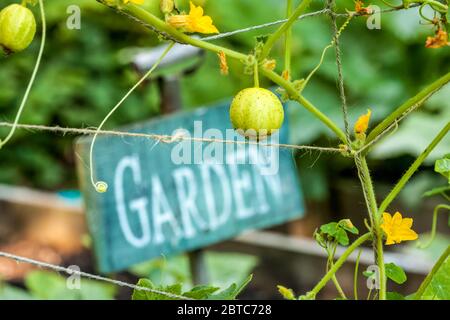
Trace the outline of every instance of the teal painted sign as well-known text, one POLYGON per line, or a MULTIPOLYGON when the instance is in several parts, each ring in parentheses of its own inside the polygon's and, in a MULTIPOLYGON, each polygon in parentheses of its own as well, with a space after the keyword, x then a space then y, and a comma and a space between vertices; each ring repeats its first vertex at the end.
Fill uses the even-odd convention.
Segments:
MULTIPOLYGON (((179 253, 202 247, 234 237, 246 230, 264 228, 282 223, 302 216, 304 208, 298 177, 291 151, 272 146, 250 145, 231 128, 228 113, 229 104, 197 109, 192 112, 181 112, 124 128, 121 131, 175 136, 184 139, 171 143, 138 137, 98 136, 93 155, 94 172, 96 179, 105 181, 109 187, 106 193, 97 193, 91 185, 87 163, 91 138, 80 138, 76 144, 76 150, 81 159, 78 164, 81 185, 87 212, 88 223, 100 271, 109 272, 122 270, 134 264, 157 257, 179 253), (189 138, 236 141, 241 143, 201 142, 189 138)), ((272 144, 287 143, 288 131, 286 122, 282 129, 263 143, 272 144)))

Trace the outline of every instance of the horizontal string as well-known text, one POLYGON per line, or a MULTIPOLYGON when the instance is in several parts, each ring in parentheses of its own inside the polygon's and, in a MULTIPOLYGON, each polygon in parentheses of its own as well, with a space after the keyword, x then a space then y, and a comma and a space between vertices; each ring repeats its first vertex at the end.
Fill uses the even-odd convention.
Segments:
POLYGON ((82 277, 109 283, 119 286, 132 288, 136 290, 145 291, 166 296, 170 298, 178 299, 183 300, 195 300, 190 298, 183 296, 163 291, 140 286, 121 281, 108 278, 98 275, 92 274, 74 269, 48 263, 12 254, 0 251, 0 257, 14 260, 18 262, 28 263, 29 264, 59 272, 64 272, 70 275, 76 274, 82 277))
MULTIPOLYGON (((181 134, 173 135, 163 135, 147 133, 139 133, 118 131, 106 130, 102 130, 97 133, 100 135, 105 135, 125 137, 136 137, 150 139, 169 144, 183 141, 187 141, 209 143, 237 144, 242 145, 255 145, 269 147, 275 147, 298 150, 306 150, 326 152, 342 152, 342 150, 338 148, 300 145, 284 144, 264 143, 253 141, 239 141, 209 138, 203 138, 186 136, 181 134)), ((96 133, 96 129, 82 128, 75 128, 55 126, 36 125, 28 124, 18 124, 17 129, 25 129, 58 133, 66 134, 68 133, 86 135, 92 135, 96 133)), ((0 122, 0 127, 12 127, 14 124, 7 122, 0 122)))
MULTIPOLYGON (((265 28, 278 25, 284 23, 289 20, 286 18, 270 22, 252 26, 227 32, 216 34, 218 35, 208 36, 200 39, 204 41, 209 41, 216 40, 229 37, 234 35, 248 32, 265 28)), ((299 16, 297 20, 301 20, 306 18, 318 16, 327 14, 329 15, 333 15, 337 17, 348 17, 351 15, 348 13, 337 13, 327 8, 317 11, 304 14, 299 16)), ((417 7, 421 4, 412 4, 407 8, 402 7, 400 8, 390 8, 381 10, 377 13, 381 14, 394 12, 402 10, 406 10, 417 7)), ((356 17, 369 16, 372 14, 362 13, 357 13, 353 15, 356 17)))

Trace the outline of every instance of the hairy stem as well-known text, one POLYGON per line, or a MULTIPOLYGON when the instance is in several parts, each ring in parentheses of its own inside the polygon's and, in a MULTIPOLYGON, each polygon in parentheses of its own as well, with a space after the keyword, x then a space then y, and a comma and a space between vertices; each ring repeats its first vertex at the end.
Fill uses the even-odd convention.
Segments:
POLYGON ((383 254, 383 245, 382 241, 383 237, 383 233, 380 226, 381 222, 381 217, 378 213, 376 198, 372 181, 366 158, 363 156, 357 155, 355 158, 355 162, 358 170, 358 174, 360 179, 367 207, 372 224, 371 229, 373 236, 373 245, 375 256, 375 260, 379 270, 380 291, 379 298, 383 301, 386 297, 386 285, 385 268, 383 254))
POLYGON ((287 30, 291 28, 293 24, 297 21, 298 17, 307 9, 312 0, 303 0, 297 8, 293 12, 289 19, 283 24, 269 37, 264 46, 262 52, 261 57, 261 61, 268 57, 275 43, 287 30))
MULTIPOLYGON (((290 81, 291 73, 291 62, 292 40, 292 27, 291 27, 289 28, 288 28, 285 34, 285 46, 284 50, 285 56, 285 62, 284 71, 287 75, 286 79, 290 81)), ((288 17, 292 14, 293 0, 287 0, 286 16, 288 17)))
POLYGON ((443 76, 427 86, 417 94, 413 97, 409 99, 400 106, 372 130, 368 135, 365 144, 367 145, 379 135, 387 128, 399 118, 405 112, 412 107, 420 103, 422 103, 434 93, 441 89, 445 85, 450 81, 450 72, 449 72, 443 76))

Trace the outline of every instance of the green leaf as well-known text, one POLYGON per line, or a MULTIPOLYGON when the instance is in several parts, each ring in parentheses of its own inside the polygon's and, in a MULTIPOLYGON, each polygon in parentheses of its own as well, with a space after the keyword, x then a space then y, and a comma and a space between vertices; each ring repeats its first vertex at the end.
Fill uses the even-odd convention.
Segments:
POLYGON ((251 274, 245 279, 244 279, 238 287, 237 291, 236 292, 236 296, 238 296, 247 286, 251 281, 253 278, 253 274, 251 274))
POLYGON ((347 231, 351 233, 356 235, 359 234, 359 230, 354 226, 350 219, 343 219, 339 221, 339 226, 346 230, 347 231))
POLYGON ((30 293, 23 289, 13 286, 11 286, 6 284, 0 283, 0 300, 31 300, 35 299, 30 293))
POLYGON ((330 222, 332 223, 325 224, 320 227, 321 232, 330 236, 334 237, 337 232, 339 228, 338 227, 338 223, 334 222, 330 222))
POLYGON ((386 296, 387 300, 406 300, 404 296, 402 294, 395 292, 386 292, 386 296))
MULTIPOLYGON (((176 298, 170 297, 167 295, 160 293, 151 292, 151 291, 135 289, 132 295, 132 300, 179 300, 176 298)), ((140 279, 137 284, 137 286, 157 290, 162 292, 166 292, 171 294, 180 295, 181 297, 182 284, 176 284, 169 286, 159 288, 155 288, 155 287, 151 281, 147 279, 140 279)))
POLYGON ((365 277, 369 278, 373 276, 374 274, 374 272, 372 271, 363 271, 362 273, 365 277))
POLYGON ((387 263, 386 265, 385 263, 386 274, 387 278, 391 279, 393 281, 398 284, 400 284, 404 283, 407 279, 407 277, 405 273, 402 268, 398 266, 393 263, 387 263))
POLYGON ((212 295, 208 298, 211 300, 232 300, 236 299, 236 298, 248 284, 252 279, 253 275, 249 275, 239 286, 235 283, 231 284, 228 288, 222 291, 217 294, 212 295))
POLYGON ((200 300, 206 299, 219 289, 218 287, 209 286, 205 285, 206 286, 198 286, 193 288, 189 291, 182 294, 186 297, 193 299, 200 300))
POLYGON ((448 157, 436 160, 435 165, 435 169, 434 167, 435 172, 439 173, 448 179, 448 180, 450 184, 450 158, 446 158, 448 157))
POLYGON ((234 300, 236 295, 235 294, 235 293, 237 289, 237 285, 234 283, 229 286, 229 287, 222 291, 216 294, 212 295, 207 299, 212 300, 234 300))
POLYGON ((38 299, 55 300, 108 300, 113 299, 117 289, 116 286, 92 280, 82 279, 80 281, 80 289, 70 289, 67 285, 67 278, 53 272, 39 271, 30 272, 25 279, 26 286, 32 295, 38 299))
POLYGON ((295 295, 292 289, 287 288, 281 285, 278 285, 277 287, 279 292, 285 299, 290 300, 296 300, 295 295))
POLYGON ((426 278, 420 287, 414 298, 418 300, 450 300, 450 245, 442 256, 441 256, 429 275, 426 278))
POLYGON ((347 234, 345 230, 340 228, 336 231, 335 237, 339 244, 344 245, 342 246, 347 246, 349 243, 349 239, 347 234))

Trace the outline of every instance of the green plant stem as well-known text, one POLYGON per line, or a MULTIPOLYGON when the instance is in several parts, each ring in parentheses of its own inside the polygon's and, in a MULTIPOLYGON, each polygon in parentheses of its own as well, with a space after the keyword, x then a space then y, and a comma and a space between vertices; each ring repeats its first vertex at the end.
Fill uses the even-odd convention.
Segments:
POLYGON ((313 0, 303 0, 299 5, 293 12, 289 19, 277 29, 274 33, 270 35, 265 44, 262 50, 260 59, 263 60, 268 57, 275 43, 286 31, 292 27, 293 23, 295 23, 300 15, 304 12, 311 2, 313 0))
POLYGON ((419 248, 424 249, 430 246, 434 239, 436 235, 437 219, 437 215, 438 217, 439 210, 443 209, 450 210, 450 206, 448 205, 442 204, 435 206, 433 213, 432 225, 431 229, 431 233, 429 241, 425 244, 421 245, 419 245, 419 248))
POLYGON ((0 138, 0 149, 11 139, 14 133, 27 101, 36 77, 37 73, 39 69, 44 50, 45 46, 46 38, 46 22, 45 11, 43 3, 43 0, 39 0, 42 28, 42 33, 40 46, 36 62, 30 79, 20 105, 17 113, 12 127, 10 131, 3 141, 0 138))
MULTIPOLYGON (((331 254, 328 249, 327 251, 328 255, 327 269, 326 269, 328 273, 330 267, 332 267, 334 263, 334 258, 335 254, 338 244, 337 242, 334 242, 331 254)), ((336 274, 334 274, 331 279, 337 290, 341 298, 347 300, 347 298, 336 276, 336 274)))
POLYGON ((450 246, 448 246, 446 250, 441 256, 425 279, 422 283, 417 292, 415 293, 414 298, 416 300, 420 299, 430 283, 433 278, 435 274, 440 268, 441 266, 446 260, 450 255, 450 246))
POLYGON ((259 68, 257 59, 255 59, 254 70, 254 87, 259 88, 260 84, 259 79, 259 68))
POLYGON ((377 225, 375 230, 376 234, 376 262, 379 269, 379 280, 380 284, 379 293, 379 299, 382 300, 386 300, 386 280, 387 282, 386 275, 383 250, 383 234, 380 226, 378 225, 377 225))
POLYGON ((261 67, 261 73, 268 78, 278 85, 286 90, 292 100, 299 102, 302 106, 310 112, 316 117, 320 120, 329 128, 333 131, 344 144, 347 144, 347 139, 345 133, 330 119, 303 96, 297 91, 292 82, 284 79, 283 77, 272 71, 261 67))
POLYGON ((449 72, 432 83, 427 86, 417 94, 413 97, 409 99, 400 106, 379 124, 369 133, 365 142, 366 146, 368 144, 399 118, 402 114, 412 107, 426 100, 427 98, 440 89, 450 81, 450 72, 449 72))
POLYGON ((357 239, 351 244, 337 261, 333 264, 328 272, 324 276, 308 294, 312 296, 316 296, 319 292, 339 269, 348 258, 351 253, 357 248, 372 237, 372 233, 366 233, 357 239))
POLYGON ((448 6, 438 1, 432 0, 417 0, 412 2, 418 3, 427 4, 431 6, 435 9, 442 13, 447 13, 448 9, 448 6), (439 9, 436 9, 437 8, 439 9))
POLYGON ((395 198, 423 162, 440 141, 445 137, 448 132, 450 128, 450 121, 446 125, 426 148, 413 163, 406 172, 401 178, 381 204, 379 208, 379 214, 383 213, 389 205, 395 198))
POLYGON ((362 251, 361 249, 360 249, 357 256, 354 273, 354 300, 358 300, 358 278, 359 266, 360 258, 362 251))
POLYGON ((345 293, 339 283, 335 274, 334 274, 331 279, 335 286, 341 298, 347 300, 345 293))
MULTIPOLYGON (((285 62, 284 71, 287 73, 288 77, 287 79, 290 80, 291 76, 291 62, 292 40, 292 27, 288 28, 285 34, 285 49, 284 47, 285 55, 285 62)), ((287 0, 286 16, 288 17, 292 14, 293 0, 287 0)))
POLYGON ((381 215, 378 214, 376 198, 372 181, 366 158, 363 156, 357 155, 355 158, 355 162, 358 169, 359 176, 366 201, 367 208, 372 222, 373 244, 375 255, 376 263, 379 269, 380 292, 379 296, 381 301, 386 299, 386 286, 385 267, 383 253, 383 233, 380 226, 381 222, 381 215))
MULTIPOLYGON (((248 56, 230 49, 203 41, 199 39, 193 38, 177 30, 147 11, 137 6, 129 4, 120 9, 113 7, 115 9, 141 22, 145 25, 161 32, 174 41, 194 46, 217 53, 222 52, 227 56, 244 62, 248 56)), ((298 102, 333 131, 340 139, 343 143, 347 143, 346 137, 343 131, 330 119, 310 102, 298 93, 291 81, 288 81, 276 73, 261 66, 259 72, 286 90, 294 100, 298 102)), ((102 0, 98 0, 102 3, 107 4, 102 0)))

